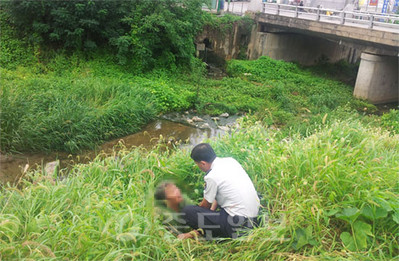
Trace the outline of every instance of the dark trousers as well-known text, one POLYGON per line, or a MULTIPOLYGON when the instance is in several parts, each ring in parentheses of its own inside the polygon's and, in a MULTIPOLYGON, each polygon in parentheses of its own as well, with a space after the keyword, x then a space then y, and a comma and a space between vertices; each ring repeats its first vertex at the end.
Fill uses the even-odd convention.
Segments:
POLYGON ((254 227, 257 223, 257 219, 250 219, 240 216, 230 216, 223 208, 217 212, 209 210, 199 206, 187 206, 182 209, 183 214, 182 217, 191 228, 196 229, 202 228, 205 233, 205 239, 210 240, 216 238, 222 237, 233 238, 237 238, 238 232, 244 229, 249 229, 254 227))

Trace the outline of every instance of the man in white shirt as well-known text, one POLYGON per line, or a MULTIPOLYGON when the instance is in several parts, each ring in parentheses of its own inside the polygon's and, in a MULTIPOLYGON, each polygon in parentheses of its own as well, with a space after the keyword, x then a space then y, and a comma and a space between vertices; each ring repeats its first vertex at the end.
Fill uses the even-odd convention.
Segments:
POLYGON ((214 237, 226 237, 235 238, 239 229, 244 227, 251 228, 257 223, 257 219, 260 203, 257 193, 252 182, 247 174, 240 164, 234 158, 218 158, 210 145, 206 143, 201 143, 194 147, 191 153, 191 157, 200 169, 206 173, 205 180, 204 198, 199 206, 188 206, 182 209, 183 217, 188 225, 194 229, 202 228, 206 234, 206 238, 210 239, 214 237), (218 204, 222 208, 219 212, 214 211, 218 204))

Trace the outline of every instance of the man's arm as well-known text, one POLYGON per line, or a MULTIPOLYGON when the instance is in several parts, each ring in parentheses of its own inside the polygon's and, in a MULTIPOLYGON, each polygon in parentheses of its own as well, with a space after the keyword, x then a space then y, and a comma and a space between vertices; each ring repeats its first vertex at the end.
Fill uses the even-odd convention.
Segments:
POLYGON ((210 203, 204 198, 200 204, 199 205, 199 206, 204 208, 209 209, 211 208, 212 204, 210 203))
POLYGON ((213 210, 216 209, 217 204, 215 198, 216 198, 217 190, 217 186, 216 182, 212 179, 208 177, 207 179, 205 176, 205 182, 204 196, 202 202, 198 205, 204 208, 213 210), (214 209, 210 207, 214 207, 213 206, 212 201, 215 205, 216 204, 214 209))
POLYGON ((210 209, 210 210, 215 211, 218 206, 218 204, 216 200, 214 200, 210 209))

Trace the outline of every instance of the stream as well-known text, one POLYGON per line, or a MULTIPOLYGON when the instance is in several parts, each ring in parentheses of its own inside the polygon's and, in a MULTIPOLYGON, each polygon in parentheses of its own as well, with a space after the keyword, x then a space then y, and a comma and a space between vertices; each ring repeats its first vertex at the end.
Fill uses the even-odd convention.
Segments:
POLYGON ((173 113, 162 116, 146 125, 141 131, 127 136, 114 139, 104 143, 94 150, 84 151, 78 154, 71 154, 63 152, 43 153, 28 153, 8 155, 0 155, 0 183, 7 184, 8 181, 11 184, 16 184, 24 172, 34 169, 44 169, 47 163, 53 162, 59 160, 59 169, 64 170, 71 169, 75 164, 82 163, 87 163, 94 159, 97 155, 102 154, 110 155, 119 148, 116 145, 120 142, 128 149, 140 146, 150 149, 162 142, 163 143, 171 146, 176 145, 183 147, 190 147, 201 142, 206 139, 224 135, 229 132, 232 127, 236 126, 236 120, 242 116, 236 115, 232 116, 225 114, 218 117, 202 116, 196 115, 195 111, 188 111, 184 113, 173 113))

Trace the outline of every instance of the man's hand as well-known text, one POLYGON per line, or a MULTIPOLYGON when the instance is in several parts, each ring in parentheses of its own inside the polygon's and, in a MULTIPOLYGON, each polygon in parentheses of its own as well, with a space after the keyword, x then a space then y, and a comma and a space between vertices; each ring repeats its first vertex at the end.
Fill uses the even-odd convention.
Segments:
POLYGON ((183 233, 178 235, 177 238, 182 240, 184 239, 195 238, 201 235, 197 230, 194 230, 188 233, 183 233))
POLYGON ((189 233, 183 233, 181 234, 180 234, 176 237, 179 239, 183 240, 184 239, 188 239, 194 237, 189 233))
POLYGON ((209 209, 211 208, 212 204, 210 203, 205 199, 203 199, 201 203, 200 202, 199 206, 204 208, 209 209))

